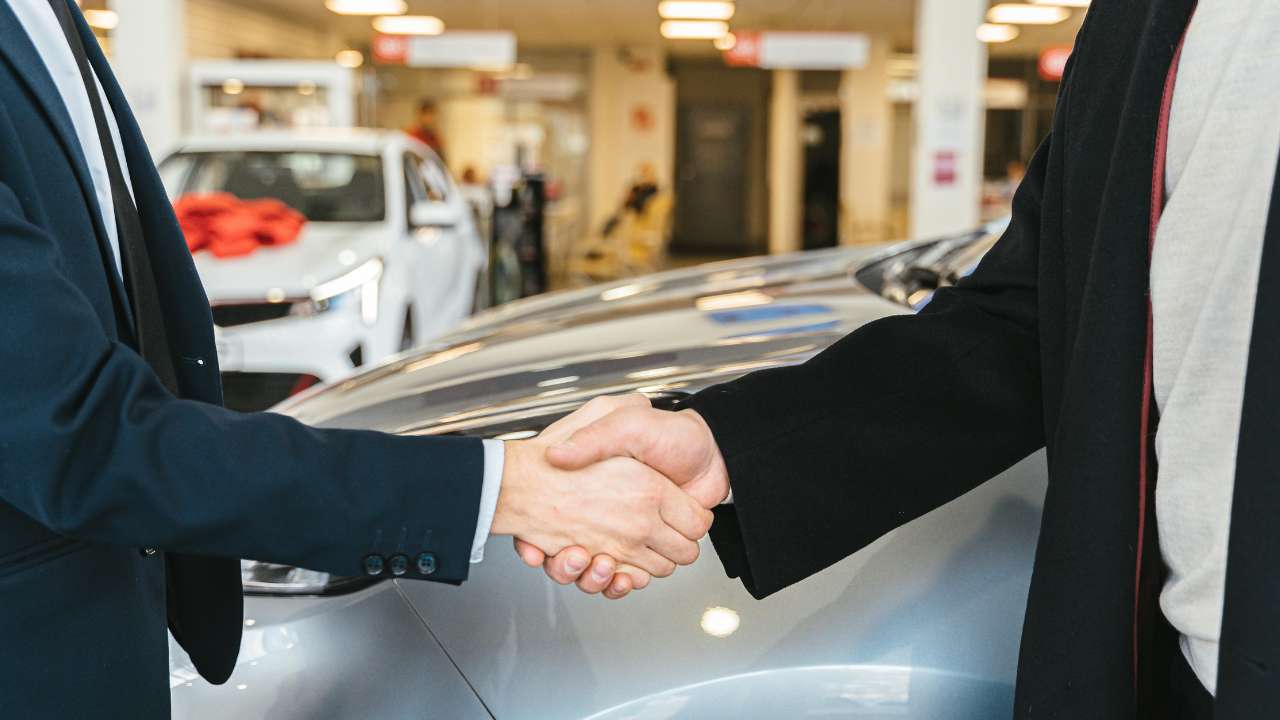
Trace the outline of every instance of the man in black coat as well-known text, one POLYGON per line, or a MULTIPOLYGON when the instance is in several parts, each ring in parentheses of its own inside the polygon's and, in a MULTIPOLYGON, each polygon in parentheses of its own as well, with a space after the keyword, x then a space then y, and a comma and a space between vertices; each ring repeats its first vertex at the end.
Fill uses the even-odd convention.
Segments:
MULTIPOLYGON (((553 463, 570 468, 613 454, 631 455, 682 481, 709 507, 719 504, 711 536, 727 571, 760 598, 845 558, 892 529, 961 495, 1041 447, 1047 447, 1049 482, 1023 632, 1015 704, 1020 718, 1280 717, 1280 477, 1280 381, 1280 204, 1274 203, 1280 104, 1268 87, 1280 74, 1273 41, 1280 22, 1270 2, 1204 3, 1197 13, 1194 0, 1096 0, 1089 10, 1061 87, 1052 133, 1039 148, 1015 197, 1011 226, 970 278, 937 294, 922 313, 872 322, 801 366, 764 371, 698 393, 676 413, 631 408, 613 414, 549 452, 553 463), (1227 468, 1201 473, 1200 462, 1209 456, 1227 460, 1227 468), (1184 587, 1194 574, 1217 580, 1197 589, 1184 587)), ((625 595, 633 581, 620 573, 606 594, 625 595)), ((548 562, 548 572, 562 581, 577 576, 556 565, 567 553, 548 562)), ((544 559, 530 547, 517 548, 531 565, 544 559)))
MULTIPOLYGON (((243 617, 238 557, 251 558, 348 576, 369 575, 461 583, 488 533, 517 535, 553 552, 574 541, 604 552, 612 547, 659 575, 692 560, 712 515, 655 472, 631 460, 579 474, 555 470, 542 460, 544 440, 493 446, 462 438, 399 437, 369 432, 310 429, 280 414, 237 414, 223 409, 208 301, 145 144, 94 36, 72 0, 4 0, 0 2, 0 715, 7 717, 167 717, 167 627, 186 649, 200 674, 214 684, 227 681, 237 657, 243 617)), ((589 413, 618 406, 602 400, 589 413)))

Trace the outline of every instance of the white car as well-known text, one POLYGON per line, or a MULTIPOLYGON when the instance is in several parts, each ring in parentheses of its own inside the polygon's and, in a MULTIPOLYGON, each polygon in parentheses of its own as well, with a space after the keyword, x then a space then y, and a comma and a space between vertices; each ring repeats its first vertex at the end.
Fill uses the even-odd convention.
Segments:
POLYGON ((448 331, 473 312, 487 265, 487 248, 478 234, 472 212, 440 159, 427 147, 399 131, 333 130, 250 133, 188 139, 159 166, 171 199, 194 193, 225 192, 244 200, 274 197, 302 213, 307 220, 297 241, 280 247, 262 247, 244 256, 220 258, 207 251, 196 251, 195 261, 211 305, 228 407, 246 410, 263 409, 317 382, 330 382, 363 365, 374 363, 448 331))

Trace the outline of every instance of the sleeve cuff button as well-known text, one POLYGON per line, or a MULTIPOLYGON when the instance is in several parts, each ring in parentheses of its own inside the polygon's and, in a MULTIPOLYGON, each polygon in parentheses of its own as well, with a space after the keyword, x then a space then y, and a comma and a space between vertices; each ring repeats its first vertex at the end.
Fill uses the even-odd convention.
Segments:
POLYGON ((381 575, 384 571, 385 561, 381 555, 371 554, 365 557, 362 562, 364 571, 366 575, 373 576, 381 575))
POLYGON ((418 555, 415 560, 416 571, 420 574, 426 576, 432 575, 437 570, 437 563, 435 555, 429 552, 425 552, 418 555))
POLYGON ((404 575, 408 569, 409 561, 408 557, 403 554, 398 554, 391 556, 388 560, 388 564, 391 574, 398 577, 404 575))

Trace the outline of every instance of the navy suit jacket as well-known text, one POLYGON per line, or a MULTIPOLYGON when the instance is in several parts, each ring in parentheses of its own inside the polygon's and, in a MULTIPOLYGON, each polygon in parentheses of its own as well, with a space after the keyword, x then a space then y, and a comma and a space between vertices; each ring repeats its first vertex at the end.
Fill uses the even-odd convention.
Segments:
POLYGON ((178 374, 178 397, 167 391, 136 351, 129 309, 112 299, 126 297, 119 278, 105 263, 107 242, 82 150, 62 100, 29 39, 6 3, 0 4, 0 709, 11 717, 168 716, 166 624, 207 679, 220 683, 230 677, 238 651, 243 609, 237 558, 245 557, 347 575, 361 575, 365 555, 433 552, 437 568, 427 579, 457 583, 466 578, 482 483, 483 455, 479 440, 392 436, 370 432, 312 429, 276 413, 240 414, 223 409, 209 305, 150 155, 104 56, 77 11, 81 34, 118 122, 178 374))

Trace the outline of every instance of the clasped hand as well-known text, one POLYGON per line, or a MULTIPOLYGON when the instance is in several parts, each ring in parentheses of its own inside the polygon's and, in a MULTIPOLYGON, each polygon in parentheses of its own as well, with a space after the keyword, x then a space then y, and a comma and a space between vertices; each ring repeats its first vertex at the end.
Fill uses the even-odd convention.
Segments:
POLYGON ((698 542, 711 528, 711 509, 728 495, 728 480, 724 462, 705 421, 693 411, 670 412, 653 409, 645 396, 637 395, 596 398, 531 440, 508 442, 501 490, 491 532, 514 536, 518 554, 529 566, 542 567, 552 579, 563 584, 574 582, 584 591, 616 599, 647 585, 653 576, 665 577, 698 558, 698 542))

